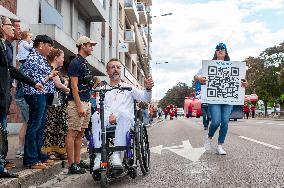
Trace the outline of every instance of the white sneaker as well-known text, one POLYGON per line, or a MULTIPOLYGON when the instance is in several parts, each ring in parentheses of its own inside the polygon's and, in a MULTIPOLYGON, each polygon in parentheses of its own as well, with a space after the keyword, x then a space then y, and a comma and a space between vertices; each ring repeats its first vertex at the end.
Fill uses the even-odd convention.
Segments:
POLYGON ((98 170, 100 167, 101 158, 101 154, 100 153, 96 154, 96 156, 94 162, 93 171, 98 170))
POLYGON ((120 156, 120 152, 114 152, 111 157, 111 164, 114 166, 121 166, 122 168, 122 162, 120 156))
POLYGON ((208 138, 207 138, 204 144, 205 151, 206 149, 207 151, 211 149, 212 149, 212 139, 208 138))
POLYGON ((226 155, 226 151, 222 148, 222 145, 218 145, 217 149, 217 153, 220 155, 226 155))

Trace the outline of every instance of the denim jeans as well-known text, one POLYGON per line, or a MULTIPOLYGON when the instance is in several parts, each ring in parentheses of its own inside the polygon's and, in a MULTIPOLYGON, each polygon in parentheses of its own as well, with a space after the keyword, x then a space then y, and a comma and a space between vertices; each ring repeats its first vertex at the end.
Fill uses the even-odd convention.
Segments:
POLYGON ((207 128, 209 124, 209 115, 208 104, 203 104, 205 103, 201 104, 202 113, 203 123, 204 128, 207 128))
POLYGON ((43 145, 43 137, 46 119, 47 107, 47 95, 45 94, 35 94, 33 95, 25 95, 25 99, 29 106, 30 106, 29 111, 29 119, 27 125, 27 129, 25 139, 24 153, 23 164, 26 166, 30 166, 40 162, 42 162, 48 159, 48 158, 47 154, 41 152, 41 149, 43 145))
POLYGON ((218 143, 220 144, 224 143, 226 135, 227 135, 228 125, 230 115, 233 107, 232 105, 222 104, 209 104, 208 107, 209 111, 211 115, 211 123, 209 129, 208 137, 213 137, 215 133, 219 126, 220 126, 219 136, 218 139, 218 143))
POLYGON ((0 115, 0 123, 3 127, 4 130, 8 129, 7 128, 7 115, 0 115))

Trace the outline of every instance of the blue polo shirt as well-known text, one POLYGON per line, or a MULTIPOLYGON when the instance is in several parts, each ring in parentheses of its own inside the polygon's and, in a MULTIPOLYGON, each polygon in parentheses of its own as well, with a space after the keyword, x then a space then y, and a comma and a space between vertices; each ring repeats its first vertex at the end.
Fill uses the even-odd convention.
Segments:
MULTIPOLYGON (((68 74, 69 78, 72 77, 78 77, 78 87, 80 99, 82 101, 89 102, 91 97, 90 92, 91 92, 91 88, 88 85, 86 80, 87 72, 89 71, 87 65, 87 60, 80 55, 77 55, 70 63, 68 69, 68 74)), ((70 87, 70 91, 68 97, 67 96, 68 101, 70 101, 74 100, 71 84, 71 78, 69 82, 70 87)))

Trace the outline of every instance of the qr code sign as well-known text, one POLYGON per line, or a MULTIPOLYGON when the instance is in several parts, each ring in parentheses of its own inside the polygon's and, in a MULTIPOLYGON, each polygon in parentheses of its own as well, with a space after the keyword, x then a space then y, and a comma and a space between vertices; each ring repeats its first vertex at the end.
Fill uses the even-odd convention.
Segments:
POLYGON ((207 97, 211 97, 234 98, 238 99, 238 93, 240 86, 240 71, 238 67, 232 67, 234 66, 228 67, 208 66, 208 71, 207 92, 207 97))

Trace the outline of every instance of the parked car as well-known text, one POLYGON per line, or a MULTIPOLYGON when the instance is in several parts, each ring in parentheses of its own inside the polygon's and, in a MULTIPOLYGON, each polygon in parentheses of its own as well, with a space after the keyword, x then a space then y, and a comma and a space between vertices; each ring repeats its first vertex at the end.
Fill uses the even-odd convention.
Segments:
MULTIPOLYGON (((265 112, 264 108, 260 108, 262 109, 256 109, 256 114, 259 115, 264 115, 265 113, 265 112)), ((270 114, 274 113, 274 109, 271 107, 267 107, 267 115, 272 115, 270 114)))
POLYGON ((183 108, 177 108, 177 115, 180 116, 184 116, 184 112, 183 108))

